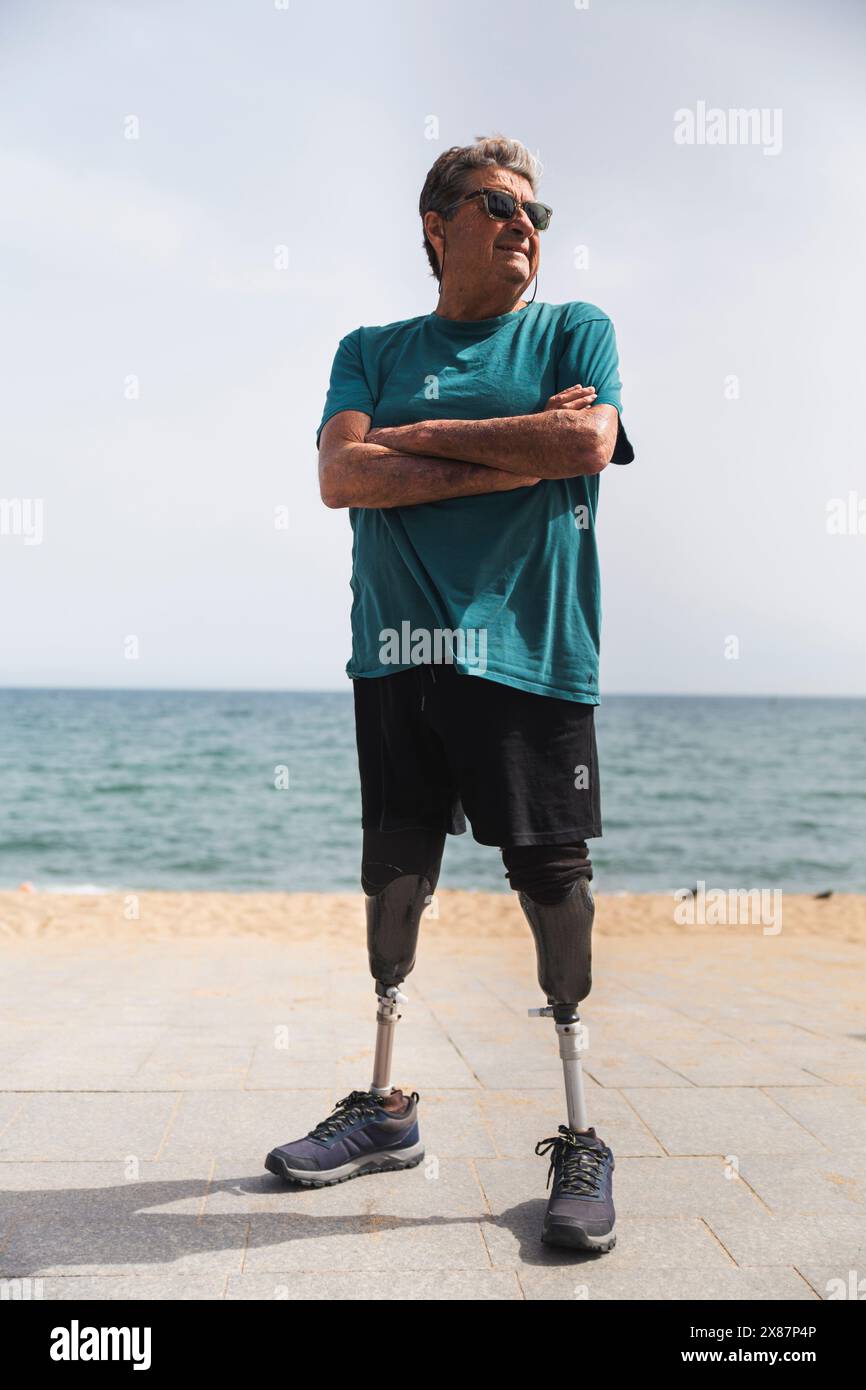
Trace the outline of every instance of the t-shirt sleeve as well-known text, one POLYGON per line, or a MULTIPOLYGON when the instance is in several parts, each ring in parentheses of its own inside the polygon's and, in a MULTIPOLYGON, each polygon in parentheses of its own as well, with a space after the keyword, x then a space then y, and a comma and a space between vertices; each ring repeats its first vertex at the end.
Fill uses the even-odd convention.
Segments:
POLYGON ((595 387, 597 394, 594 404, 609 404, 616 408, 618 416, 617 438, 611 462, 618 464, 629 464, 634 458, 634 451, 622 424, 621 383, 618 352, 613 324, 607 316, 601 314, 565 328, 557 365, 556 388, 557 392, 578 384, 595 387))
POLYGON ((340 340, 332 365, 329 386, 322 416, 316 432, 316 445, 318 449, 321 432, 330 417, 342 410, 356 410, 373 416, 375 404, 363 363, 360 340, 360 329, 355 329, 340 340))

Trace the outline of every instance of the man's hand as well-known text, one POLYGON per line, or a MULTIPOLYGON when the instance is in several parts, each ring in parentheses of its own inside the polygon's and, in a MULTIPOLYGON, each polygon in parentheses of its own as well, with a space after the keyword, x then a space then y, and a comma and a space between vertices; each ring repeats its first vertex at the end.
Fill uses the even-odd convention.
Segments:
POLYGON ((548 400, 542 410, 546 411, 563 409, 580 410, 593 405, 597 394, 595 388, 587 387, 577 384, 554 395, 548 400))
POLYGON ((520 475, 550 479, 599 474, 613 456, 619 419, 615 407, 605 404, 596 405, 596 389, 578 384, 552 396, 541 410, 529 415, 473 420, 434 419, 406 425, 376 428, 368 432, 364 441, 408 455, 415 454, 461 460, 520 475))

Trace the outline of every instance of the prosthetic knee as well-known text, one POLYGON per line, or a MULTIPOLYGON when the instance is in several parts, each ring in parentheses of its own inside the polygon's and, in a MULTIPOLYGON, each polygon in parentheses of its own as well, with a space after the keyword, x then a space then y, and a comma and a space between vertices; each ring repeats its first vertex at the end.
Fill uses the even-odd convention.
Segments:
POLYGON ((371 1092, 378 1095, 390 1095, 394 1029, 399 1018, 398 1005, 407 1001, 399 986, 414 967, 421 916, 430 902, 438 880, 445 839, 445 833, 417 830, 396 832, 364 831, 362 883, 366 896, 367 939, 369 963, 378 1000, 376 1044, 371 1092))
POLYGON ((564 1077, 569 1128, 582 1131, 588 1128, 580 1058, 583 1030, 578 1013, 578 1005, 591 991, 591 938, 595 906, 590 884, 592 869, 584 841, 571 846, 539 846, 513 847, 502 851, 512 889, 516 890, 533 935, 536 948, 539 983, 547 998, 547 1007, 528 1010, 531 1016, 552 1017, 555 1022, 564 1077))

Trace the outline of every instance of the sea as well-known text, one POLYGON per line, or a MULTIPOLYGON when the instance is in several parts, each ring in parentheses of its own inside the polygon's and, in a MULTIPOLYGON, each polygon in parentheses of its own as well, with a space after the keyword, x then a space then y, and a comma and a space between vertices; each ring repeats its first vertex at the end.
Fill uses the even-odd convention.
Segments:
MULTIPOLYGON (((184 691, 0 689, 0 887, 92 893, 117 890, 359 891, 360 806, 351 691, 266 693, 184 691)), ((798 892, 866 891, 866 699, 604 695, 596 713, 604 835, 590 842, 594 892, 667 891, 689 888, 776 888, 798 892)), ((469 832, 448 838, 439 887, 509 892, 498 849, 476 843, 469 832)))

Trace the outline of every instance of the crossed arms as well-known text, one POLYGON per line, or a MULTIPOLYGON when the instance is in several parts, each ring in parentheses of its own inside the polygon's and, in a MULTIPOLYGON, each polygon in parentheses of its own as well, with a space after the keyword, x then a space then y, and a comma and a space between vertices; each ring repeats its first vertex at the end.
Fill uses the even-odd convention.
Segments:
POLYGON ((326 505, 333 508, 356 507, 388 508, 532 486, 541 480, 600 473, 611 459, 616 443, 619 416, 615 407, 606 404, 594 405, 595 389, 578 385, 552 396, 540 413, 482 420, 432 420, 390 428, 370 429, 371 417, 362 411, 339 411, 323 426, 319 450, 320 495, 326 505))

